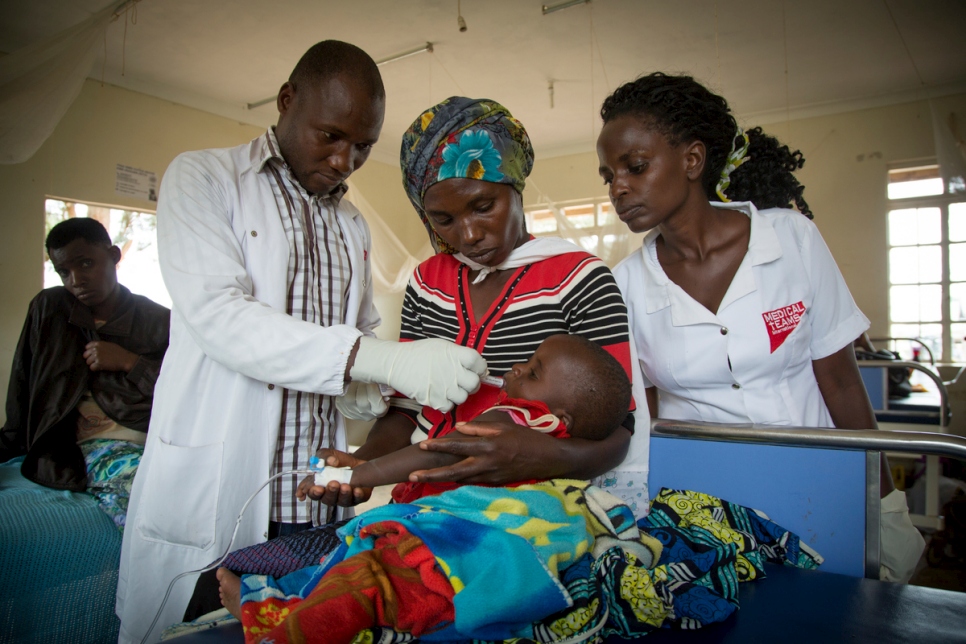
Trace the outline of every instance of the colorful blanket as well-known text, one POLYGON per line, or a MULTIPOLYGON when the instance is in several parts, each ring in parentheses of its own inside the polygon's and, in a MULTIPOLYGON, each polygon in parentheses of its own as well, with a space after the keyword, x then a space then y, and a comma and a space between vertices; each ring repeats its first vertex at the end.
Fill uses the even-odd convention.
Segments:
POLYGON ((242 618, 247 642, 406 642, 416 637, 426 641, 496 641, 551 642, 578 634, 635 637, 672 624, 688 629, 724 619, 737 608, 737 581, 762 577, 761 558, 814 568, 822 559, 800 546, 797 538, 758 513, 702 494, 664 490, 654 501, 651 514, 637 525, 630 510, 611 495, 584 482, 559 480, 513 488, 465 487, 437 496, 371 510, 348 523, 338 532, 344 543, 319 564, 277 579, 252 574, 242 577, 242 618))

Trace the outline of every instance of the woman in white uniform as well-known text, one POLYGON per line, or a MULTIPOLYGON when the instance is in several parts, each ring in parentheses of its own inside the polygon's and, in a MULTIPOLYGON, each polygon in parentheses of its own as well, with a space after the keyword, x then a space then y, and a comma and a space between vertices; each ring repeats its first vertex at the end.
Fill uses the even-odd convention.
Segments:
MULTIPOLYGON (((688 77, 654 73, 623 85, 604 101, 601 112, 604 123, 597 145, 601 172, 618 216, 635 232, 649 231, 640 250, 616 267, 615 276, 626 300, 652 417, 713 422, 870 429, 877 425, 855 361, 852 343, 870 324, 856 306, 802 196, 803 188, 791 173, 803 165, 803 157, 756 128, 746 133, 739 129, 725 101, 688 77)), ((909 520, 904 493, 895 490, 887 464, 882 460, 882 579, 908 581, 922 552, 923 540, 909 520)))

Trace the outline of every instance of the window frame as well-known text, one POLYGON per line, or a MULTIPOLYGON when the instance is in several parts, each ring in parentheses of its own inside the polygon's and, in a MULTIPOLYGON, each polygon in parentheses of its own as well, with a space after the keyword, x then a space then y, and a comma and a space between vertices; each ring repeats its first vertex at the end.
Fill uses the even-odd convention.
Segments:
MULTIPOLYGON (((949 208, 951 204, 966 202, 966 193, 949 193, 945 191, 941 194, 895 199, 886 198, 887 209, 886 216, 886 231, 887 251, 900 246, 893 246, 888 239, 889 215, 890 211, 915 208, 940 208, 940 239, 938 243, 941 255, 941 278, 939 283, 941 288, 941 319, 939 323, 942 329, 940 362, 953 362, 953 345, 951 329, 952 324, 950 303, 951 285, 949 263, 950 247, 949 232, 949 208)), ((891 292, 893 284, 891 280, 891 267, 887 252, 887 280, 889 288, 887 298, 890 333, 893 325, 904 323, 892 321, 892 311, 891 292)), ((907 164, 907 166, 923 165, 919 162, 907 164)), ((956 323, 964 322, 957 319, 956 323)), ((925 323, 919 321, 920 326, 925 323)))

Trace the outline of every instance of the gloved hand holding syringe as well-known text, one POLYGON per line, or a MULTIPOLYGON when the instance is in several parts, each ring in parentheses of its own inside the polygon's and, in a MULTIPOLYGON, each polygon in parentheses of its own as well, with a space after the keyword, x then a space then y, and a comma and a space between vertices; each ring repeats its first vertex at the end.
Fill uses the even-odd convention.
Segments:
POLYGON ((386 398, 397 392, 423 405, 446 411, 465 401, 468 395, 477 390, 483 378, 488 378, 486 362, 474 349, 440 339, 427 339, 410 342, 394 342, 363 336, 359 340, 349 375, 352 380, 348 385, 344 395, 336 398, 337 408, 345 417, 358 420, 371 420, 384 414, 387 410, 386 398))
MULTIPOLYGON (((504 378, 497 376, 492 376, 488 372, 480 377, 480 383, 496 387, 502 388, 504 384, 504 378)), ((386 399, 398 393, 393 388, 388 385, 380 384, 378 386, 380 394, 386 399)))

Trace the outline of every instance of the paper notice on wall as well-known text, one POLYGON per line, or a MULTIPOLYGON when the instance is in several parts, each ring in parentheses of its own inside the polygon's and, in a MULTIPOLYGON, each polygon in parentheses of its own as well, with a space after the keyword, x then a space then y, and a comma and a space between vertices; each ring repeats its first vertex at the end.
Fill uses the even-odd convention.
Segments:
POLYGON ((119 195, 134 197, 150 201, 157 201, 157 176, 155 172, 120 164, 116 164, 116 179, 115 192, 119 195))

